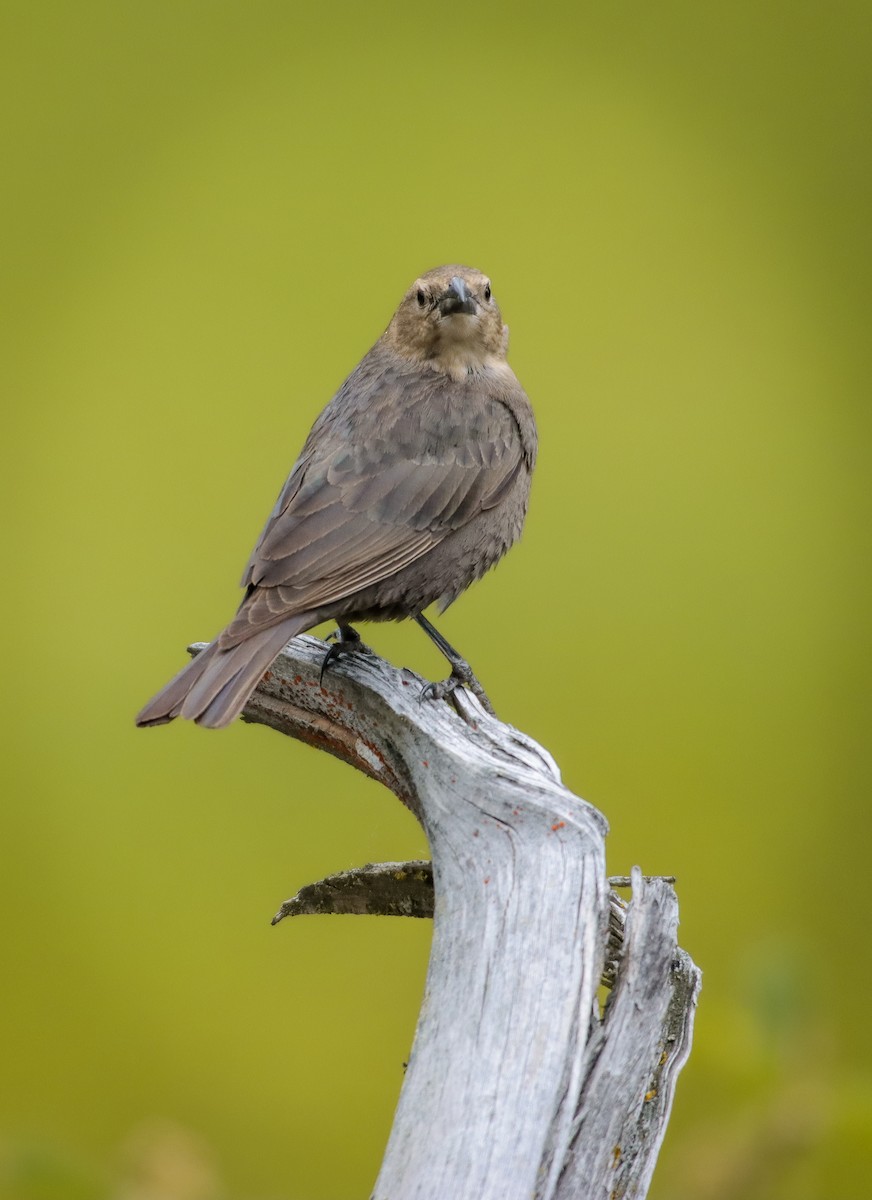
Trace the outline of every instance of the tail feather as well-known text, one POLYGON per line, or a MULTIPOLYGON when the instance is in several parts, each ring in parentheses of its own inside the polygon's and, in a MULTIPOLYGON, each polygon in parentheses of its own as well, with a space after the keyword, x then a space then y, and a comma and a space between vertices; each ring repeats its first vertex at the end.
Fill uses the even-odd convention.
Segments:
POLYGON ((182 704, 189 691, 207 670, 217 651, 216 643, 212 642, 169 681, 143 708, 137 715, 135 721, 137 726, 148 726, 168 723, 180 715, 182 704))
POLYGON ((302 614, 287 619, 276 626, 264 630, 227 650, 219 650, 217 638, 149 701, 136 717, 138 727, 163 724, 181 716, 213 729, 228 725, 242 710, 267 668, 291 638, 312 624, 311 614, 302 614))
POLYGON ((308 622, 303 618, 295 617, 257 635, 227 651, 217 651, 214 668, 197 682, 182 706, 181 715, 209 728, 219 728, 227 725, 240 713, 266 670, 285 645, 308 622))

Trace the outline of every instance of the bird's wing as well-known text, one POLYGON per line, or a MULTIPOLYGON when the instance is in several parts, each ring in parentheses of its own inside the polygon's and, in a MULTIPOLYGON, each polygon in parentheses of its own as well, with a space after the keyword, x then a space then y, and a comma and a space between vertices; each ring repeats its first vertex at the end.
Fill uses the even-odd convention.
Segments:
POLYGON ((476 393, 469 384, 459 396, 455 388, 430 388, 412 402, 404 399, 403 389, 385 389, 353 414, 324 410, 284 488, 250 560, 243 582, 250 590, 236 619, 222 636, 222 644, 231 645, 291 614, 321 608, 387 578, 419 558, 451 532, 465 525, 474 515, 499 503, 525 461, 517 424, 510 410, 498 398, 476 393))

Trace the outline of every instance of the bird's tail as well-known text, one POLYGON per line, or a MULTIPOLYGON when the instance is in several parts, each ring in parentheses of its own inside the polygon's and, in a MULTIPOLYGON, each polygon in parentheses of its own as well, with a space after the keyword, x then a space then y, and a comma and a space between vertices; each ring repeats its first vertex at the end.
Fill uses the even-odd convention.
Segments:
POLYGON ((226 726, 240 713, 269 665, 291 638, 311 624, 311 613, 290 617, 276 626, 261 631, 226 650, 219 649, 217 639, 211 643, 148 702, 136 717, 136 725, 143 726, 164 724, 180 716, 212 729, 226 726))

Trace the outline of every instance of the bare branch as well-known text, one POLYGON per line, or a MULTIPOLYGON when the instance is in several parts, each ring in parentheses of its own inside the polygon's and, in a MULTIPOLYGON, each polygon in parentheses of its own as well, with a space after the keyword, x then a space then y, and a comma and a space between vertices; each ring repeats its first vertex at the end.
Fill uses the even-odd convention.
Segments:
POLYGON ((245 717, 327 750, 388 786, 419 819, 431 844, 434 903, 427 864, 384 864, 330 877, 286 902, 274 919, 314 912, 384 912, 434 916, 433 944, 422 1011, 385 1159, 373 1194, 375 1200, 516 1200, 645 1195, 669 1115, 675 1078, 689 1051, 699 972, 676 945, 677 904, 670 883, 634 872, 629 904, 609 891, 605 869, 605 818, 565 788, 552 757, 528 737, 493 718, 468 693, 456 693, 456 707, 420 700, 424 681, 365 652, 342 659, 318 685, 324 644, 301 636, 280 655, 246 708, 245 717), (604 1014, 599 1013, 598 988, 603 973, 614 986, 604 1014))
POLYGON ((412 862, 371 864, 335 874, 302 888, 295 896, 284 902, 272 920, 274 926, 287 916, 335 914, 402 916, 432 918, 434 913, 433 865, 428 861, 417 860, 412 862))

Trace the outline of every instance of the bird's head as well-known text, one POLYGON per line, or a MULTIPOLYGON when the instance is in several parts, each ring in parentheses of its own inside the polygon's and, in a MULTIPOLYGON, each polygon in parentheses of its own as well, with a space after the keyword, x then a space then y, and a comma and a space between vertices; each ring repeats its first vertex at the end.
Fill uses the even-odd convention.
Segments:
POLYGON ((385 334, 385 340, 395 352, 412 361, 427 362, 436 369, 459 377, 505 362, 508 332, 492 294, 490 280, 478 270, 456 265, 448 265, 431 270, 416 280, 407 291, 385 334))

